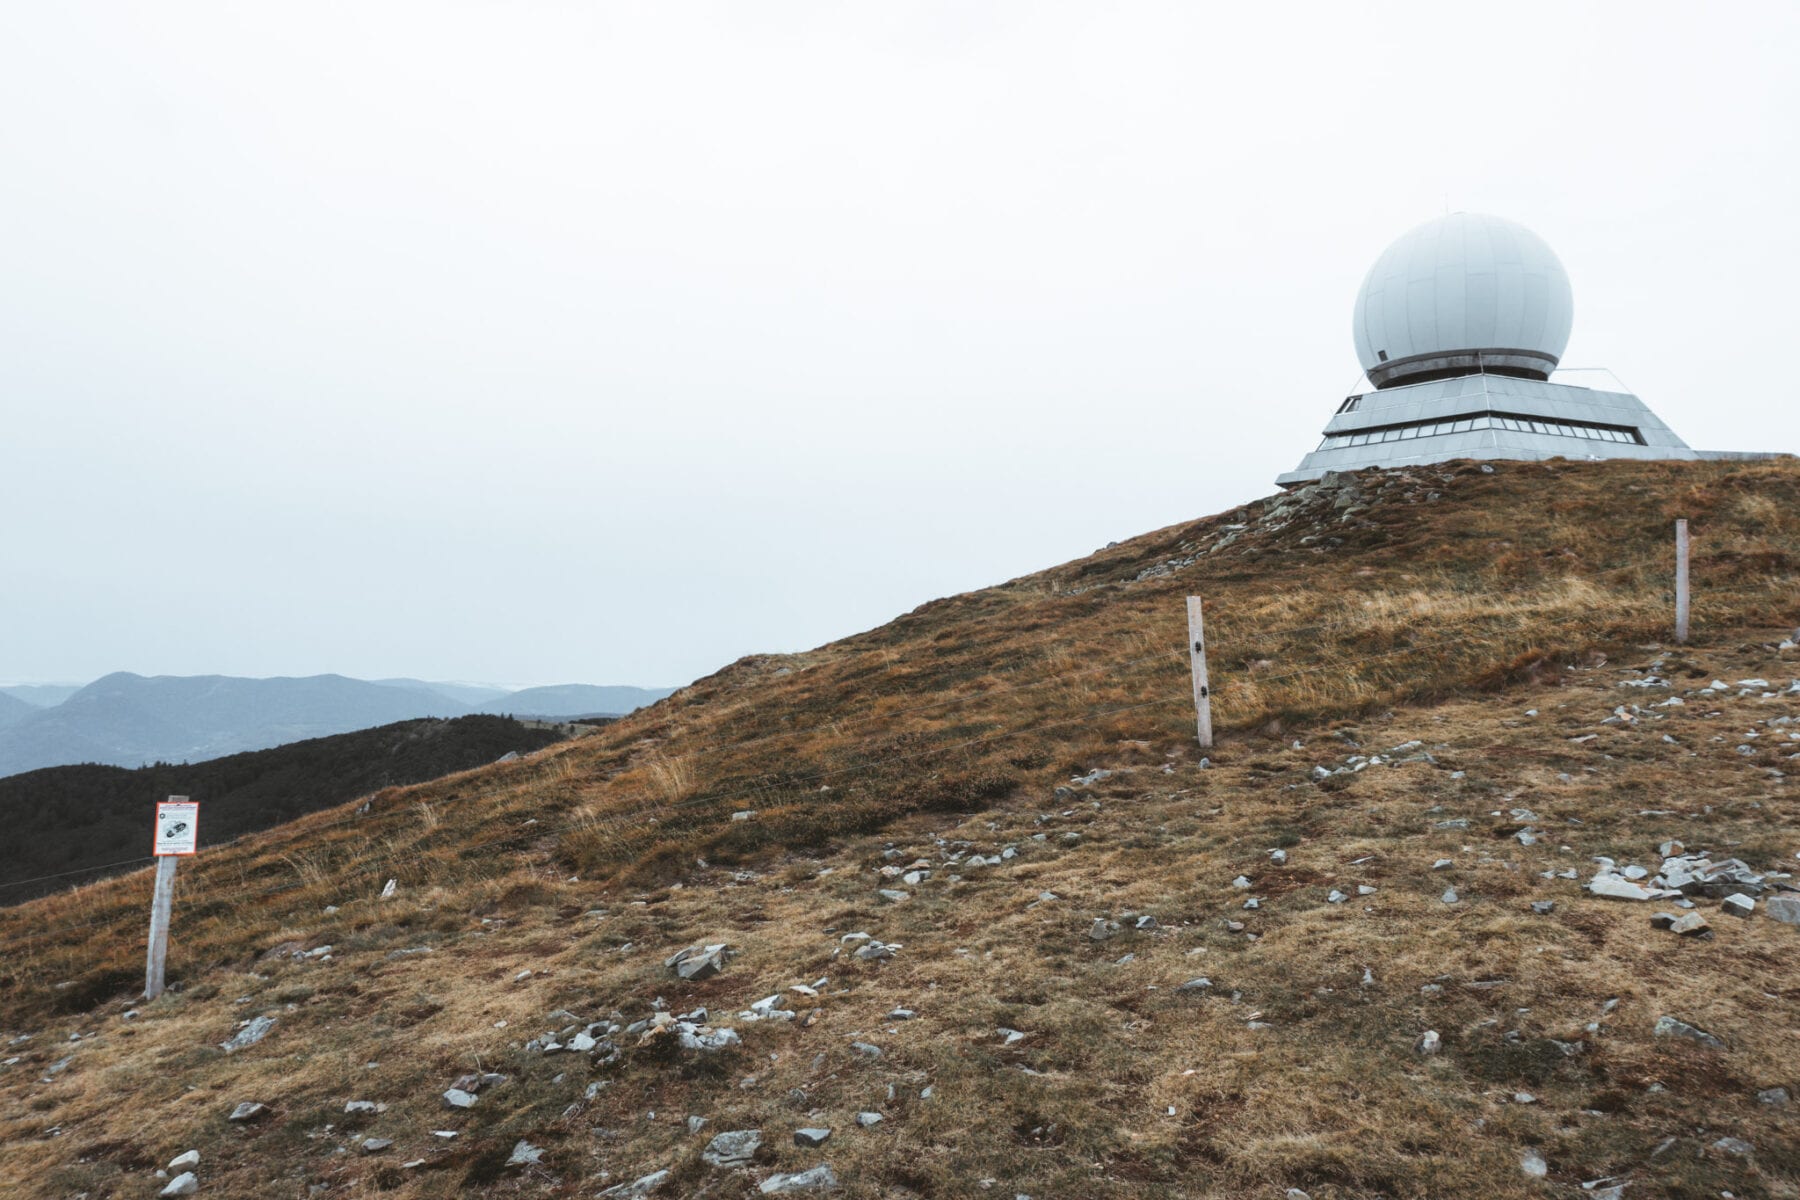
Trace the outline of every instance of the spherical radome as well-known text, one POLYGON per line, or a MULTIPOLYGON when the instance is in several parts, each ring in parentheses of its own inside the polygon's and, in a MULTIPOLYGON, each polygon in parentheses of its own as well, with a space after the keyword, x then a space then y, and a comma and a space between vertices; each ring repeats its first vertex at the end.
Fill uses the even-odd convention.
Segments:
POLYGON ((1572 294, 1566 272, 1549 246, 1528 228, 1491 215, 1455 213, 1428 222, 1399 237, 1380 255, 1365 279, 1354 306, 1353 334, 1360 363, 1376 387, 1475 369, 1542 377, 1556 366, 1567 344, 1572 322, 1572 294))

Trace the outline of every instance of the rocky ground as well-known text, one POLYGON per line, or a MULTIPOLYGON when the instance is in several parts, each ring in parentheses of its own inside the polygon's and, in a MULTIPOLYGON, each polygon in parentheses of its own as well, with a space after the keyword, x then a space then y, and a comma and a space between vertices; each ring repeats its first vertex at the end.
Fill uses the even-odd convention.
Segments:
POLYGON ((632 893, 567 877, 546 848, 525 883, 514 873, 471 895, 414 884, 337 901, 152 1005, 114 1002, 69 1017, 0 1029, 0 1192, 17 1197, 394 1195, 1243 1197, 1799 1196, 1800 982, 1800 652, 1785 629, 1698 649, 1648 646, 1494 694, 1225 740, 1205 761, 1179 737, 1114 742, 1060 786, 1024 790, 972 813, 918 814, 815 855, 785 854, 752 869, 691 864, 669 885, 632 893))

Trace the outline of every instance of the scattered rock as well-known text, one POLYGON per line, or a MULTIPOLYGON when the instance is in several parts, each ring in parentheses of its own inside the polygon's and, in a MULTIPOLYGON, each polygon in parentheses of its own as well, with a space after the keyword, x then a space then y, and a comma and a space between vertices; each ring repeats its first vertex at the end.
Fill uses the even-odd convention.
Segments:
POLYGON ((199 1151, 195 1150, 190 1150, 178 1156, 169 1162, 167 1169, 171 1171, 180 1172, 196 1166, 201 1162, 199 1151))
POLYGON ((881 1058, 883 1053, 879 1047, 869 1043, 858 1041, 852 1041, 850 1048, 852 1052, 866 1058, 875 1059, 881 1058))
POLYGON ((881 1113, 870 1111, 863 1111, 856 1114, 856 1123, 863 1128, 870 1128, 884 1120, 881 1113))
POLYGON ((171 1180, 157 1195, 164 1197, 175 1197, 193 1195, 198 1191, 198 1181, 196 1175, 191 1172, 183 1172, 171 1180))
POLYGON ((1757 1092, 1758 1103, 1772 1107, 1785 1107, 1790 1101, 1789 1091, 1784 1087, 1776 1087, 1757 1092))
POLYGON ((442 1095, 446 1107, 457 1109, 470 1109, 477 1103, 477 1096, 470 1092, 454 1087, 445 1091, 442 1095))
POLYGON ((1736 1157, 1750 1157, 1754 1151, 1753 1146, 1746 1141, 1733 1137, 1722 1137, 1711 1143, 1711 1148, 1736 1157))
POLYGON ((1619 876, 1608 874, 1602 874, 1594 878, 1587 886, 1592 894, 1604 897, 1631 900, 1647 900, 1652 898, 1653 893, 1646 889, 1619 876))
POLYGON ((361 1152, 365 1154, 375 1154, 389 1149, 393 1144, 392 1139, 374 1138, 364 1139, 360 1146, 361 1152))
POLYGON ((1740 893, 1735 893, 1726 897, 1721 904, 1721 910, 1726 913, 1743 918, 1748 918, 1753 914, 1755 907, 1755 900, 1748 896, 1740 893))
POLYGON ((1426 1030, 1414 1044, 1414 1052, 1420 1055, 1434 1055, 1441 1049, 1441 1038, 1436 1030, 1426 1030))
POLYGON ((832 1129, 823 1127, 810 1127, 796 1130, 793 1135, 793 1141, 796 1146, 807 1148, 817 1148, 824 1145, 832 1135, 832 1129))
POLYGON ((717 1134, 702 1152, 703 1160, 714 1167, 723 1168, 735 1168, 749 1165, 763 1143, 763 1135, 759 1129, 722 1132, 717 1134))
POLYGON ((1554 911, 1555 907, 1555 902, 1546 900, 1532 902, 1531 907, 1533 912, 1539 915, 1548 915, 1554 911))
POLYGON ((232 1037, 225 1042, 219 1044, 221 1049, 230 1054, 260 1042, 276 1024, 276 1019, 266 1016, 259 1016, 244 1023, 232 1037))
POLYGON ((254 1121, 263 1117, 268 1111, 267 1106, 259 1102, 242 1102, 235 1107, 228 1117, 228 1121, 240 1123, 254 1121))
POLYGON ((1179 992, 1195 992, 1210 989, 1213 985, 1211 980, 1205 977, 1196 977, 1185 982, 1175 989, 1179 992))
POLYGON ((1783 923, 1800 926, 1800 897, 1788 895, 1770 897, 1765 903, 1765 913, 1770 919, 1783 923))
POLYGON ((1668 927, 1671 932, 1686 936, 1699 936, 1709 932, 1710 928, 1704 917, 1697 912, 1689 912, 1674 920, 1668 927))
POLYGON ((671 1173, 665 1169, 639 1178, 629 1183, 616 1185, 598 1193, 599 1200, 639 1200, 657 1191, 669 1180, 671 1173))
POLYGON ((828 1164, 823 1164, 796 1174, 776 1174, 763 1181, 758 1191, 763 1194, 774 1194, 833 1190, 839 1186, 839 1181, 828 1164))
POLYGON ((544 1149, 534 1146, 524 1140, 520 1140, 515 1145, 505 1164, 508 1167, 518 1167, 537 1163, 541 1161, 545 1153, 544 1149))
POLYGON ((1528 1148, 1521 1156, 1520 1161, 1521 1170, 1528 1176, 1535 1178, 1544 1178, 1549 1170, 1546 1161, 1537 1150, 1528 1148))
POLYGON ((1449 904, 1455 904, 1459 902, 1460 898, 1454 886, 1446 889, 1440 898, 1442 903, 1449 904))
POLYGON ((878 894, 881 899, 889 903, 899 903, 910 899, 910 893, 896 889, 879 889, 878 894))
POLYGON ((718 974, 724 967, 732 952, 726 943, 689 946, 664 961, 665 968, 682 979, 688 981, 704 980, 718 974))
POLYGON ((1678 1037, 1690 1040, 1711 1049, 1726 1049, 1725 1043, 1714 1035, 1675 1017, 1665 1015, 1658 1018, 1653 1029, 1653 1035, 1660 1037, 1678 1037))

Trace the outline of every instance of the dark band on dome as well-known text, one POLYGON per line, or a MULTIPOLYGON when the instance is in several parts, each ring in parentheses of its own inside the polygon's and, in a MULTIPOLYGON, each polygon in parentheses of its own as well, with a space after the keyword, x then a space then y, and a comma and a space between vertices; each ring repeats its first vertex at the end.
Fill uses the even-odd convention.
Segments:
POLYGON ((1559 362, 1558 358, 1539 351, 1514 348, 1484 349, 1426 353, 1378 363, 1367 371, 1371 383, 1378 389, 1397 385, 1482 373, 1546 381, 1559 362))

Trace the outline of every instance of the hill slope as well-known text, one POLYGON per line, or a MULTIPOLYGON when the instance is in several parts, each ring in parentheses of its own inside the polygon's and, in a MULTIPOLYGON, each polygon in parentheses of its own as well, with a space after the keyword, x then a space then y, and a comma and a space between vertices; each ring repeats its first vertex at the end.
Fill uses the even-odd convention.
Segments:
POLYGON ((0 913, 0 1042, 17 1062, 0 1074, 0 1190, 23 1196, 147 1194, 152 1169, 195 1147, 206 1195, 332 1190, 580 1196, 648 1177, 640 1195, 738 1197, 826 1162, 848 1196, 1282 1197, 1532 1196, 1610 1178, 1639 1195, 1800 1195, 1800 1141, 1774 1090, 1800 1088, 1800 930, 1762 915, 1795 861, 1796 649, 1785 639, 1800 620, 1800 468, 1784 463, 1551 463, 1367 473, 1144 536, 1054 570, 924 606, 887 626, 804 655, 749 658, 577 743, 306 818, 183 865, 171 970, 181 989, 125 1018, 142 966, 143 874, 0 913), (1657 870, 1668 839, 1747 864, 1765 890, 1757 917, 1740 921, 1699 895, 1711 941, 1651 928, 1654 905, 1584 893, 1596 855, 1657 870), (1182 596, 1205 594, 1219 742, 1203 764, 1193 742, 1182 596), (1695 523, 1696 639, 1668 648, 1670 521, 1695 523), (684 981, 663 962, 694 942, 738 949, 717 976, 684 981), (747 1165, 716 1167, 702 1157, 716 1131, 764 1132, 747 1165), (264 1039, 228 1055, 215 1047, 253 1017, 264 1039), (702 1023, 688 1039, 649 1022, 676 1012, 702 1023), (447 1108, 443 1093, 471 1072, 472 1107, 447 1108), (795 1128, 832 1127, 823 1149, 795 1146, 795 1128), (226 1121, 247 1100, 269 1106, 259 1121, 226 1121))
POLYGON ((108 865, 142 859, 148 854, 148 826, 155 802, 177 793, 203 802, 202 847, 209 847, 387 787, 427 780, 489 763, 510 752, 527 753, 562 740, 558 733, 491 715, 448 719, 419 719, 183 765, 162 764, 135 769, 90 764, 47 768, 0 779, 0 825, 8 834, 0 844, 0 904, 12 904, 96 878, 108 865), (57 876, 31 886, 5 886, 7 882, 48 875, 57 876))

